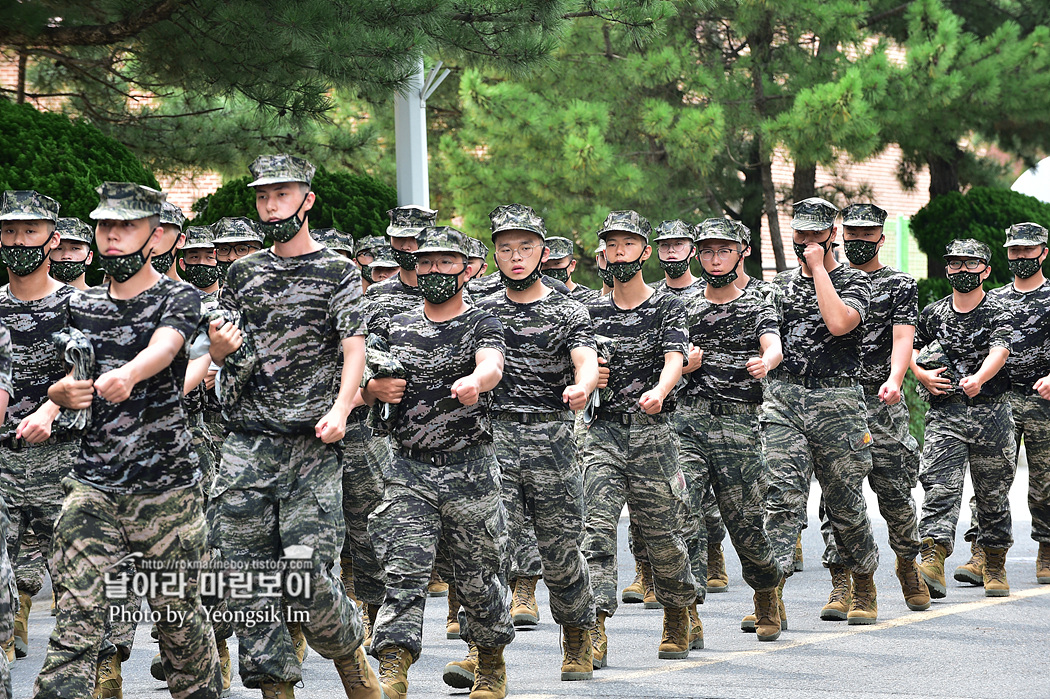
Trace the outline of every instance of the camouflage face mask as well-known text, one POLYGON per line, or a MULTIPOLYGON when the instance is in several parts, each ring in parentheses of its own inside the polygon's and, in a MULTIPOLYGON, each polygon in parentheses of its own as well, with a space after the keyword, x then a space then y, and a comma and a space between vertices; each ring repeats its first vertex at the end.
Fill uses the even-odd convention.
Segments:
MULTIPOLYGON (((805 258, 804 253, 808 244, 802 244, 793 242, 793 248, 796 255, 799 259, 804 260, 805 258)), ((830 245, 831 235, 825 240, 817 243, 823 250, 825 255, 830 248, 830 245)))
POLYGON ((458 278, 459 274, 451 274, 436 272, 431 272, 417 277, 419 289, 424 298, 434 304, 441 304, 453 298, 461 288, 458 278))
POLYGON ((513 279, 505 274, 500 269, 500 276, 503 283, 507 288, 516 291, 525 291, 539 280, 542 274, 540 268, 543 263, 537 263, 536 267, 530 274, 523 278, 518 280, 513 279))
POLYGON ((217 265, 197 264, 185 264, 186 269, 181 272, 181 277, 194 286, 199 289, 204 289, 213 285, 219 279, 219 269, 217 265))
POLYGON ((108 256, 99 253, 99 265, 103 272, 119 283, 125 282, 141 270, 147 262, 147 257, 143 252, 153 236, 151 234, 139 250, 125 255, 108 256))
POLYGON ((862 240, 846 240, 843 244, 845 255, 852 265, 862 265, 872 260, 878 252, 878 241, 873 242, 862 240))
POLYGON ((951 286, 962 293, 967 293, 976 289, 981 285, 981 273, 969 272, 963 272, 951 273, 946 276, 951 286))
POLYGON ((416 269, 416 259, 414 253, 403 251, 392 247, 392 253, 394 258, 403 270, 412 271, 416 269))
POLYGON ((550 268, 546 270, 543 270, 543 273, 551 278, 563 283, 567 283, 569 279, 569 271, 567 267, 563 268, 550 268))
POLYGON ((597 271, 599 276, 605 286, 612 287, 614 282, 613 274, 608 268, 604 269, 599 268, 597 271))
POLYGON ((374 280, 372 276, 372 265, 360 265, 361 274, 362 278, 369 283, 374 283, 374 280))
POLYGON ((309 194, 309 191, 297 209, 291 216, 277 221, 267 222, 260 221, 258 225, 261 232, 265 235, 267 235, 273 240, 280 243, 286 243, 293 239, 302 228, 306 218, 299 219, 299 214, 309 194))
POLYGON ((61 282, 68 284, 74 281, 86 272, 86 261, 57 261, 51 260, 50 275, 55 279, 61 282))
POLYGON ((623 283, 629 282, 636 275, 641 271, 642 267, 641 255, 638 259, 632 262, 609 262, 608 267, 611 272, 613 277, 623 283))
POLYGON ((218 279, 222 282, 226 280, 230 268, 234 261, 217 261, 216 267, 218 271, 218 279))
POLYGON ((1031 258, 1018 258, 1008 260, 1008 265, 1010 270, 1016 277, 1024 279, 1032 277, 1040 270, 1041 266, 1038 256, 1031 258))
POLYGON ((690 262, 688 258, 681 261, 668 261, 660 260, 659 262, 661 267, 668 277, 675 279, 682 277, 689 269, 690 262))
POLYGON ((36 246, 16 246, 0 248, 0 257, 7 266, 10 272, 16 276, 23 277, 33 273, 42 265, 46 257, 45 248, 52 240, 54 234, 53 232, 43 244, 36 246))
POLYGON ((169 251, 161 255, 155 256, 151 259, 151 263, 155 270, 162 275, 167 273, 171 268, 175 261, 175 249, 178 243, 178 236, 176 236, 176 242, 169 251))

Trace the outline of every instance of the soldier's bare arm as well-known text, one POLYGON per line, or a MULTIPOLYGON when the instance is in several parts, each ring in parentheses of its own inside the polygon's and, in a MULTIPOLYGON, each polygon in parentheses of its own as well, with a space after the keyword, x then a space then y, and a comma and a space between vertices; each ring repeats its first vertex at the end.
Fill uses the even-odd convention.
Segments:
POLYGON ((825 324, 832 335, 839 336, 847 334, 856 328, 862 320, 860 313, 854 308, 843 302, 835 288, 827 271, 823 266, 817 266, 812 271, 818 306, 825 324))
POLYGON ((185 339, 182 334, 170 327, 159 327, 153 333, 149 345, 131 360, 122 366, 101 375, 94 382, 95 391, 104 399, 113 403, 119 403, 127 400, 136 384, 157 374, 170 365, 185 344, 185 339))
POLYGON ((482 348, 475 353, 476 368, 474 372, 468 376, 456 380, 451 387, 452 396, 457 398, 463 405, 470 406, 476 403, 481 393, 492 390, 502 378, 504 359, 503 353, 493 348, 482 348))
POLYGON ((24 439, 29 443, 40 443, 47 440, 51 435, 53 421, 58 415, 60 407, 51 400, 47 400, 35 411, 23 419, 16 430, 16 437, 24 439))
POLYGON ((918 350, 913 350, 910 367, 919 382, 933 395, 944 395, 951 386, 950 382, 947 378, 943 378, 939 375, 946 370, 945 366, 929 372, 916 364, 915 359, 918 355, 918 350))
POLYGON ((993 346, 978 371, 974 374, 960 380, 959 386, 968 397, 974 397, 979 394, 984 383, 997 374, 1003 367, 1010 352, 1006 347, 993 346))
POLYGON ((576 411, 583 409, 591 392, 596 388, 598 381, 598 359, 596 351, 589 347, 577 347, 572 349, 570 353, 575 369, 574 377, 575 383, 567 387, 563 392, 563 400, 569 404, 570 409, 576 411))
POLYGON ((332 408, 315 426, 316 436, 326 443, 333 443, 342 439, 345 434, 346 421, 352 408, 364 371, 364 335, 355 335, 342 340, 343 361, 340 380, 340 389, 332 408))
POLYGON ((912 357, 915 331, 915 325, 893 325, 893 341, 891 353, 891 370, 886 382, 880 388, 878 396, 883 402, 892 406, 901 400, 901 387, 912 357))
POLYGON ((782 341, 777 333, 765 333, 759 337, 761 356, 748 360, 746 367, 750 375, 755 378, 763 378, 780 364, 783 359, 782 341))
POLYGON ((650 415, 661 413, 664 401, 681 377, 685 358, 681 352, 665 352, 664 357, 664 363, 657 386, 642 394, 639 400, 639 404, 643 411, 650 415))

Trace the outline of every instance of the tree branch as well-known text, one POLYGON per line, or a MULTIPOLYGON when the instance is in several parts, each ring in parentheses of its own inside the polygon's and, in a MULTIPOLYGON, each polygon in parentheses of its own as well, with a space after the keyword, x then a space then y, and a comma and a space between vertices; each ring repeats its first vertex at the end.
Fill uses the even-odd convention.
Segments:
POLYGON ((881 21, 904 13, 913 2, 913 0, 908 0, 910 1, 898 6, 874 15, 868 18, 868 19, 864 24, 860 25, 860 28, 867 28, 881 21))
POLYGON ((122 19, 107 24, 97 25, 44 27, 40 33, 32 36, 18 32, 11 28, 0 28, 0 45, 21 46, 98 46, 107 45, 133 37, 149 27, 167 19, 181 6, 188 4, 193 0, 159 0, 151 5, 122 19))

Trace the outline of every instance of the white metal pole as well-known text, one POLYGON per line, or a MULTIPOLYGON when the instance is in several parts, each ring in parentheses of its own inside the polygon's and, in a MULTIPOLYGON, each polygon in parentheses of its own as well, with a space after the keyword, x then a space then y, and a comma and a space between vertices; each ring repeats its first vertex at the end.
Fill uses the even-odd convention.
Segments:
POLYGON ((405 95, 398 94, 395 99, 395 137, 397 197, 399 206, 414 205, 430 208, 428 171, 425 102, 422 91, 424 83, 424 64, 420 58, 417 71, 405 95))

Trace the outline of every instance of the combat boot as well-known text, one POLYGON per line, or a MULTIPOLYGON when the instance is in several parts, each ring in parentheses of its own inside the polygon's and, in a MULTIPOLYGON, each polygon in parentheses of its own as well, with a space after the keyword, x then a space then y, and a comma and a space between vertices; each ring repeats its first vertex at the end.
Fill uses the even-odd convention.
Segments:
POLYGON ((428 597, 443 597, 447 596, 449 588, 449 584, 443 581, 435 569, 432 573, 427 590, 428 597))
POLYGON ((348 699, 382 699, 382 692, 376 675, 369 664, 362 647, 358 647, 353 654, 332 661, 342 682, 344 690, 348 699))
MULTIPOLYGON (((640 603, 644 601, 645 586, 644 581, 646 564, 636 559, 635 563, 636 573, 634 581, 622 590, 621 597, 622 602, 630 604, 635 603, 640 603)), ((649 574, 651 578, 651 570, 649 574)))
POLYGON ((446 622, 446 639, 457 640, 461 638, 461 629, 458 616, 460 608, 456 587, 454 583, 450 583, 448 594, 448 612, 446 622))
POLYGON ((13 663, 16 658, 14 643, 14 636, 13 636, 3 643, 3 649, 7 657, 9 663, 13 663))
POLYGON ((562 626, 562 635, 563 662, 561 670, 561 681, 591 680, 593 676, 593 656, 589 629, 569 626, 562 626))
POLYGON ((301 666, 308 654, 308 645, 302 630, 301 624, 297 622, 288 622, 287 627, 292 641, 295 654, 301 666))
POLYGON ((804 569, 803 550, 802 546, 801 533, 797 537, 793 558, 793 572, 802 572, 804 569))
POLYGON ((654 576, 650 565, 648 568, 648 574, 643 580, 644 591, 643 598, 643 608, 648 609, 662 609, 663 605, 656 599, 655 586, 654 576))
POLYGON ((662 638, 658 650, 658 659, 681 659, 688 658, 689 650, 690 621, 688 608, 677 608, 665 607, 662 638))
POLYGON ((853 583, 852 600, 847 619, 848 625, 869 625, 877 622, 877 601, 876 588, 872 573, 864 575, 856 573, 851 574, 853 583))
POLYGON ((782 629, 779 611, 780 606, 777 589, 773 587, 754 591, 755 612, 752 629, 756 632, 759 641, 775 641, 780 637, 782 629))
POLYGON ((405 699, 409 685, 407 676, 408 670, 413 661, 410 651, 402 647, 390 646, 383 649, 379 658, 379 671, 378 675, 382 693, 383 699, 405 699))
POLYGON ((704 648, 704 641, 703 626, 698 614, 697 604, 695 603, 688 607, 690 628, 689 635, 689 646, 690 650, 699 650, 704 648))
POLYGON ((478 646, 478 662, 475 674, 475 681, 468 699, 505 699, 507 692, 507 678, 502 646, 488 648, 478 646))
POLYGON ((956 581, 978 586, 984 585, 984 575, 985 555, 984 548, 975 540, 971 542, 971 556, 967 563, 957 567, 954 572, 953 576, 956 581))
POLYGON ((19 590, 19 609, 14 620, 14 647, 16 658, 25 658, 28 654, 28 619, 32 604, 32 598, 26 593, 19 590))
POLYGON ((931 605, 929 589, 920 574, 914 558, 896 556, 896 574, 900 582, 904 598, 909 609, 913 611, 922 611, 928 609, 931 605))
POLYGON ((444 667, 443 680, 447 686, 459 689, 470 689, 474 684, 478 658, 477 646, 472 642, 468 642, 468 654, 463 660, 450 662, 444 667))
POLYGON ((594 669, 600 669, 607 666, 608 656, 608 639, 605 626, 607 615, 603 612, 597 612, 595 623, 590 632, 592 649, 592 661, 594 669))
POLYGON ((720 543, 716 546, 709 547, 708 558, 707 591, 710 593, 719 593, 728 591, 728 575, 726 569, 724 550, 720 543))
POLYGON ((221 697, 227 697, 230 695, 232 682, 232 661, 226 639, 216 641, 222 679, 222 690, 221 697))
POLYGON ((514 588, 512 607, 511 612, 512 620, 514 627, 535 626, 539 623, 539 610, 535 590, 539 576, 534 577, 523 577, 517 578, 514 588))
POLYGON ((985 558, 984 579, 985 597, 1004 597, 1009 596, 1010 591, 1005 568, 1007 548, 1000 548, 984 547, 985 558))
POLYGON ((1036 561, 1036 572, 1037 582, 1041 584, 1050 584, 1050 543, 1040 543, 1036 561))
POLYGON ((940 599, 946 597, 946 584, 944 568, 944 564, 948 554, 947 550, 942 544, 936 544, 932 538, 927 537, 922 540, 920 552, 921 562, 918 567, 923 579, 927 584, 931 598, 940 599))
POLYGON ((151 676, 155 679, 162 682, 166 681, 166 675, 161 654, 159 652, 151 659, 150 670, 151 676))
POLYGON ((354 578, 353 558, 340 558, 340 571, 341 579, 348 597, 353 601, 357 602, 354 578))
POLYGON ((121 666, 122 662, 119 651, 107 655, 105 659, 99 661, 97 667, 96 684, 92 699, 123 699, 121 666))
POLYGON ((849 569, 840 565, 833 565, 829 567, 833 589, 828 598, 828 603, 821 609, 820 618, 826 621, 839 621, 846 620, 852 604, 850 573, 849 569))
POLYGON ((366 651, 370 650, 376 619, 380 609, 380 605, 367 604, 362 615, 363 627, 363 638, 362 645, 366 651))
POLYGON ((262 699, 294 699, 294 685, 290 682, 264 682, 259 687, 262 693, 262 699))
MULTIPOLYGON (((786 611, 783 600, 783 590, 786 579, 785 577, 775 589, 777 607, 780 623, 780 631, 788 630, 788 625, 786 611)), ((756 604, 756 612, 745 616, 742 620, 740 626, 742 631, 749 633, 757 633, 756 627, 759 614, 759 610, 756 604)))

